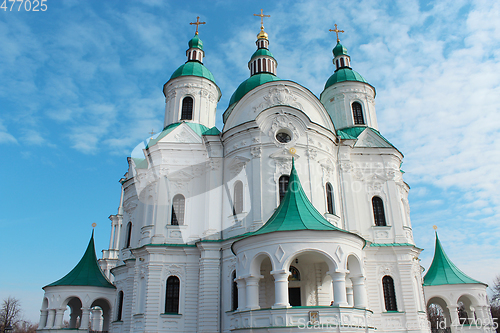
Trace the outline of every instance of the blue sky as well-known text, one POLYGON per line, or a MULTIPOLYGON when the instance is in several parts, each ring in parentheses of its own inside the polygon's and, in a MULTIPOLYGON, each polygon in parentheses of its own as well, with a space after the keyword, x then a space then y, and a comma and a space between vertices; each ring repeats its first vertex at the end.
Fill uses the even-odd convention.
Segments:
POLYGON ((410 198, 412 224, 417 245, 425 249, 421 256, 423 266, 427 268, 432 258, 434 239, 432 225, 438 225, 440 238, 449 256, 465 273, 489 284, 500 271, 500 230, 498 220, 500 213, 499 133, 500 127, 500 4, 493 1, 320 1, 175 1, 48 1, 46 12, 0 11, 0 150, 3 156, 0 228, 3 265, 0 276, 0 299, 10 295, 20 298, 28 320, 37 321, 43 294, 41 287, 62 277, 78 262, 88 242, 94 221, 97 252, 108 247, 110 228, 108 216, 116 213, 120 191, 119 180, 127 169, 126 158, 140 141, 146 139, 151 129, 159 131, 163 125, 164 103, 162 87, 176 68, 184 63, 187 43, 194 33, 194 27, 188 24, 200 16, 207 24, 200 27, 200 36, 204 43, 205 64, 214 75, 223 95, 218 105, 218 128, 222 127, 221 117, 234 90, 249 74, 247 63, 255 48, 255 37, 259 30, 259 19, 252 15, 262 9, 273 17, 264 22, 270 38, 270 49, 279 63, 277 76, 303 84, 318 96, 333 70, 331 51, 335 44, 335 34, 327 32, 336 23, 345 33, 340 37, 352 58, 352 67, 377 88, 377 114, 381 133, 405 154, 405 179, 411 187, 410 198))

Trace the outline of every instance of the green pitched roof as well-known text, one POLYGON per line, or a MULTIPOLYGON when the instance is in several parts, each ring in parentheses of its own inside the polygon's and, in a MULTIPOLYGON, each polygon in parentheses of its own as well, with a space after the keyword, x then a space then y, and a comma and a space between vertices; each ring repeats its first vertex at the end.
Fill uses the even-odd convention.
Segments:
POLYGON ((189 48, 197 48, 201 50, 203 50, 203 43, 199 37, 198 34, 195 34, 195 35, 188 43, 189 48))
POLYGON ((170 80, 182 76, 196 76, 205 78, 215 83, 214 75, 202 64, 196 61, 189 61, 182 65, 174 72, 170 78, 170 80))
POLYGON ((91 239, 85 252, 79 263, 64 277, 46 286, 46 287, 53 286, 90 286, 110 288, 116 288, 103 274, 98 264, 95 252, 93 232, 92 233, 91 239))
POLYGON ((469 277, 453 264, 444 251, 438 237, 437 232, 436 233, 436 240, 434 257, 432 263, 424 277, 424 286, 457 284, 464 284, 468 283, 475 284, 485 284, 469 277))
POLYGON ((230 99, 229 106, 237 102, 245 95, 256 87, 268 82, 281 80, 276 76, 272 74, 268 73, 258 73, 260 74, 255 74, 246 80, 242 82, 233 94, 230 99))
POLYGON ((256 231, 251 233, 246 237, 257 235, 280 231, 314 230, 323 231, 337 231, 348 232, 333 225, 324 218, 322 214, 317 211, 307 197, 302 187, 294 165, 294 160, 292 160, 292 167, 286 194, 279 206, 274 213, 264 225, 256 231))
POLYGON ((165 127, 161 133, 155 138, 150 140, 146 148, 147 149, 155 144, 171 132, 177 127, 182 124, 185 124, 193 130, 198 136, 207 135, 219 135, 220 131, 215 127, 209 128, 203 125, 198 123, 188 122, 182 122, 174 123, 169 125, 165 127))
POLYGON ((346 67, 337 70, 333 73, 327 81, 324 88, 325 90, 332 85, 339 82, 352 81, 362 82, 368 84, 369 84, 360 74, 350 68, 346 67))

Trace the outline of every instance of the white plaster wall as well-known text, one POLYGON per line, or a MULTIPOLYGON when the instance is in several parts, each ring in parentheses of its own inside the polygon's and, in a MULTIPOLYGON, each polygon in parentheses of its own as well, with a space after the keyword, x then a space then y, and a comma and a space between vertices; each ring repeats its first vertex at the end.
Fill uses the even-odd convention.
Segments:
POLYGON ((181 76, 167 82, 164 87, 165 101, 166 102, 164 127, 180 121, 181 115, 182 102, 183 98, 189 96, 193 98, 193 117, 192 122, 203 124, 209 128, 215 126, 216 117, 216 111, 217 103, 221 96, 220 90, 215 83, 205 78, 194 76, 181 76))
POLYGON ((337 129, 356 126, 354 123, 351 106, 353 102, 359 102, 362 106, 364 120, 366 125, 373 128, 378 129, 377 119, 375 109, 375 89, 368 84, 360 82, 352 81, 346 81, 334 84, 323 91, 320 98, 321 102, 329 113, 334 124, 337 129))

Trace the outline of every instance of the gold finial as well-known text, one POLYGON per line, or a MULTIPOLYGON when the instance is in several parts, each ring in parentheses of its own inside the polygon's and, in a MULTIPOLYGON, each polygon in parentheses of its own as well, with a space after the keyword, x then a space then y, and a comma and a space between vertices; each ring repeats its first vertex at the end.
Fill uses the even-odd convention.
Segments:
POLYGON ((98 225, 95 223, 96 222, 92 223, 92 227, 94 228, 98 225))
POLYGON ((292 147, 292 148, 289 149, 290 154, 295 155, 296 153, 296 149, 292 147))
POLYGON ((329 29, 330 32, 336 32, 337 42, 341 41, 339 39, 339 31, 340 33, 344 33, 344 31, 342 30, 338 30, 337 25, 338 24, 334 24, 335 28, 336 29, 329 29))
POLYGON ((206 24, 206 22, 200 22, 199 19, 200 18, 198 15, 197 20, 196 22, 191 22, 190 25, 196 25, 196 30, 195 35, 198 35, 198 29, 199 25, 206 24))
POLYGON ((153 139, 152 135, 153 136, 155 133, 153 128, 149 134, 151 135, 151 139, 153 139))
POLYGON ((261 18, 261 28, 262 32, 264 30, 263 21, 264 17, 272 17, 269 15, 264 15, 263 13, 263 9, 261 9, 261 13, 259 14, 254 14, 252 15, 257 16, 261 18))
POLYGON ((437 231, 438 227, 435 225, 434 224, 433 229, 437 231))

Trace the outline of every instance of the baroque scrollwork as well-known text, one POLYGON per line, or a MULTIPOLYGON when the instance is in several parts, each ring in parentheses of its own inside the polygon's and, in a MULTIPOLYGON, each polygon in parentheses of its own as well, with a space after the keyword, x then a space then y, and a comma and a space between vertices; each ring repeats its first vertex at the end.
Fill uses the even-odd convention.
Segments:
POLYGON ((264 101, 257 106, 253 108, 253 112, 257 113, 263 110, 276 105, 286 105, 302 110, 302 105, 297 102, 297 97, 283 84, 278 84, 280 85, 270 88, 268 95, 264 96, 264 101))

